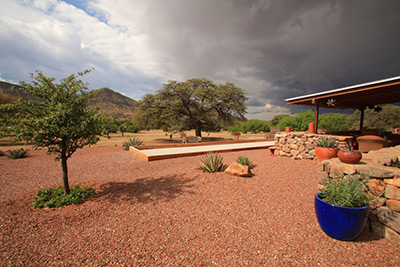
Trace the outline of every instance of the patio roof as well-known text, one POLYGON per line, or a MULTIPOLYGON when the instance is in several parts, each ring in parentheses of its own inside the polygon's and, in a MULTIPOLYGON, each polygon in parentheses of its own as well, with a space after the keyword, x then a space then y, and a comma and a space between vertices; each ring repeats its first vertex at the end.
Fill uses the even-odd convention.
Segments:
POLYGON ((286 99, 288 104, 309 106, 338 109, 363 109, 368 106, 400 102, 400 76, 390 78, 346 87, 322 92, 286 99), (331 102, 333 101, 334 105, 328 105, 328 101, 331 102))

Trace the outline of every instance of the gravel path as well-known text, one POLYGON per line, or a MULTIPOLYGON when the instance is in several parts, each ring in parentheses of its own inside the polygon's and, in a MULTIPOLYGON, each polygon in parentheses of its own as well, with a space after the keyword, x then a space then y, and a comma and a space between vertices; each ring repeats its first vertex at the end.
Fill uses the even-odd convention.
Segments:
POLYGON ((69 161, 70 185, 82 184, 94 187, 99 194, 96 198, 81 205, 52 209, 35 210, 31 207, 32 197, 38 189, 61 185, 61 165, 43 150, 30 151, 32 157, 16 160, 0 156, 0 266, 166 266, 394 266, 398 266, 400 259, 399 245, 385 239, 378 239, 366 231, 354 242, 343 242, 330 239, 320 230, 314 213, 313 198, 317 190, 316 161, 297 161, 287 158, 270 157, 268 150, 259 150, 222 153, 226 165, 236 160, 239 155, 247 156, 257 165, 252 178, 241 178, 222 174, 205 174, 197 169, 201 156, 146 162, 137 156, 118 147, 94 147, 76 152, 69 161))

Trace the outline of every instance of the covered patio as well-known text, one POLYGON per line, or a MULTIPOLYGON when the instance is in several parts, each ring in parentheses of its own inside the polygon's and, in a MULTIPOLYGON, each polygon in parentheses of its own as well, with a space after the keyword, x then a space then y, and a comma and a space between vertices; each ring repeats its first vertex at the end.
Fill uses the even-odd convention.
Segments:
POLYGON ((390 78, 366 83, 340 88, 317 93, 311 94, 290 98, 285 100, 288 104, 310 106, 314 107, 315 111, 315 133, 318 133, 318 123, 319 109, 321 108, 338 109, 356 109, 360 110, 360 119, 359 132, 363 128, 364 112, 367 107, 374 107, 378 105, 400 102, 400 76, 390 78))

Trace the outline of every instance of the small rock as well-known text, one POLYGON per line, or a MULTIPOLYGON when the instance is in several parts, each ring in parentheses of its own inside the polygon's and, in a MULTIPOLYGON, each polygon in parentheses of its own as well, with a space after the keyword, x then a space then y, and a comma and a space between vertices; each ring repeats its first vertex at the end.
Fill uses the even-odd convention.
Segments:
POLYGON ((395 200, 392 199, 388 200, 387 199, 386 203, 390 210, 400 212, 400 202, 399 200, 395 200))
POLYGON ((237 162, 233 162, 233 163, 228 166, 228 167, 224 172, 232 175, 244 177, 248 177, 251 176, 251 172, 250 171, 249 166, 242 165, 237 162))
POLYGON ((400 189, 396 186, 391 185, 387 185, 386 188, 385 193, 385 197, 391 199, 400 200, 400 189))
POLYGON ((400 179, 386 179, 383 181, 387 184, 393 185, 399 187, 400 187, 400 179))
POLYGON ((385 188, 385 183, 383 181, 376 179, 374 179, 366 183, 367 188, 375 195, 380 195, 384 192, 385 188))

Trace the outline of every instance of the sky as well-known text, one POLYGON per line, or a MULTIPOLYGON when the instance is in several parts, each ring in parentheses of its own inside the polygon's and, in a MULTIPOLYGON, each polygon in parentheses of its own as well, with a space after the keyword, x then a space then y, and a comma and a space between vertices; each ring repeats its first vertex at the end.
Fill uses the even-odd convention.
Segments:
POLYGON ((0 80, 9 82, 30 81, 29 74, 39 70, 48 76, 60 79, 84 70, 94 68, 84 79, 92 90, 107 87, 137 100, 149 93, 153 94, 170 80, 183 81, 192 78, 206 78, 216 83, 232 82, 247 92, 247 119, 269 120, 277 114, 295 114, 305 107, 287 105, 284 99, 392 77, 400 75, 400 0, 394 0, 221 0, 79 0, 0 0, 0 80))

